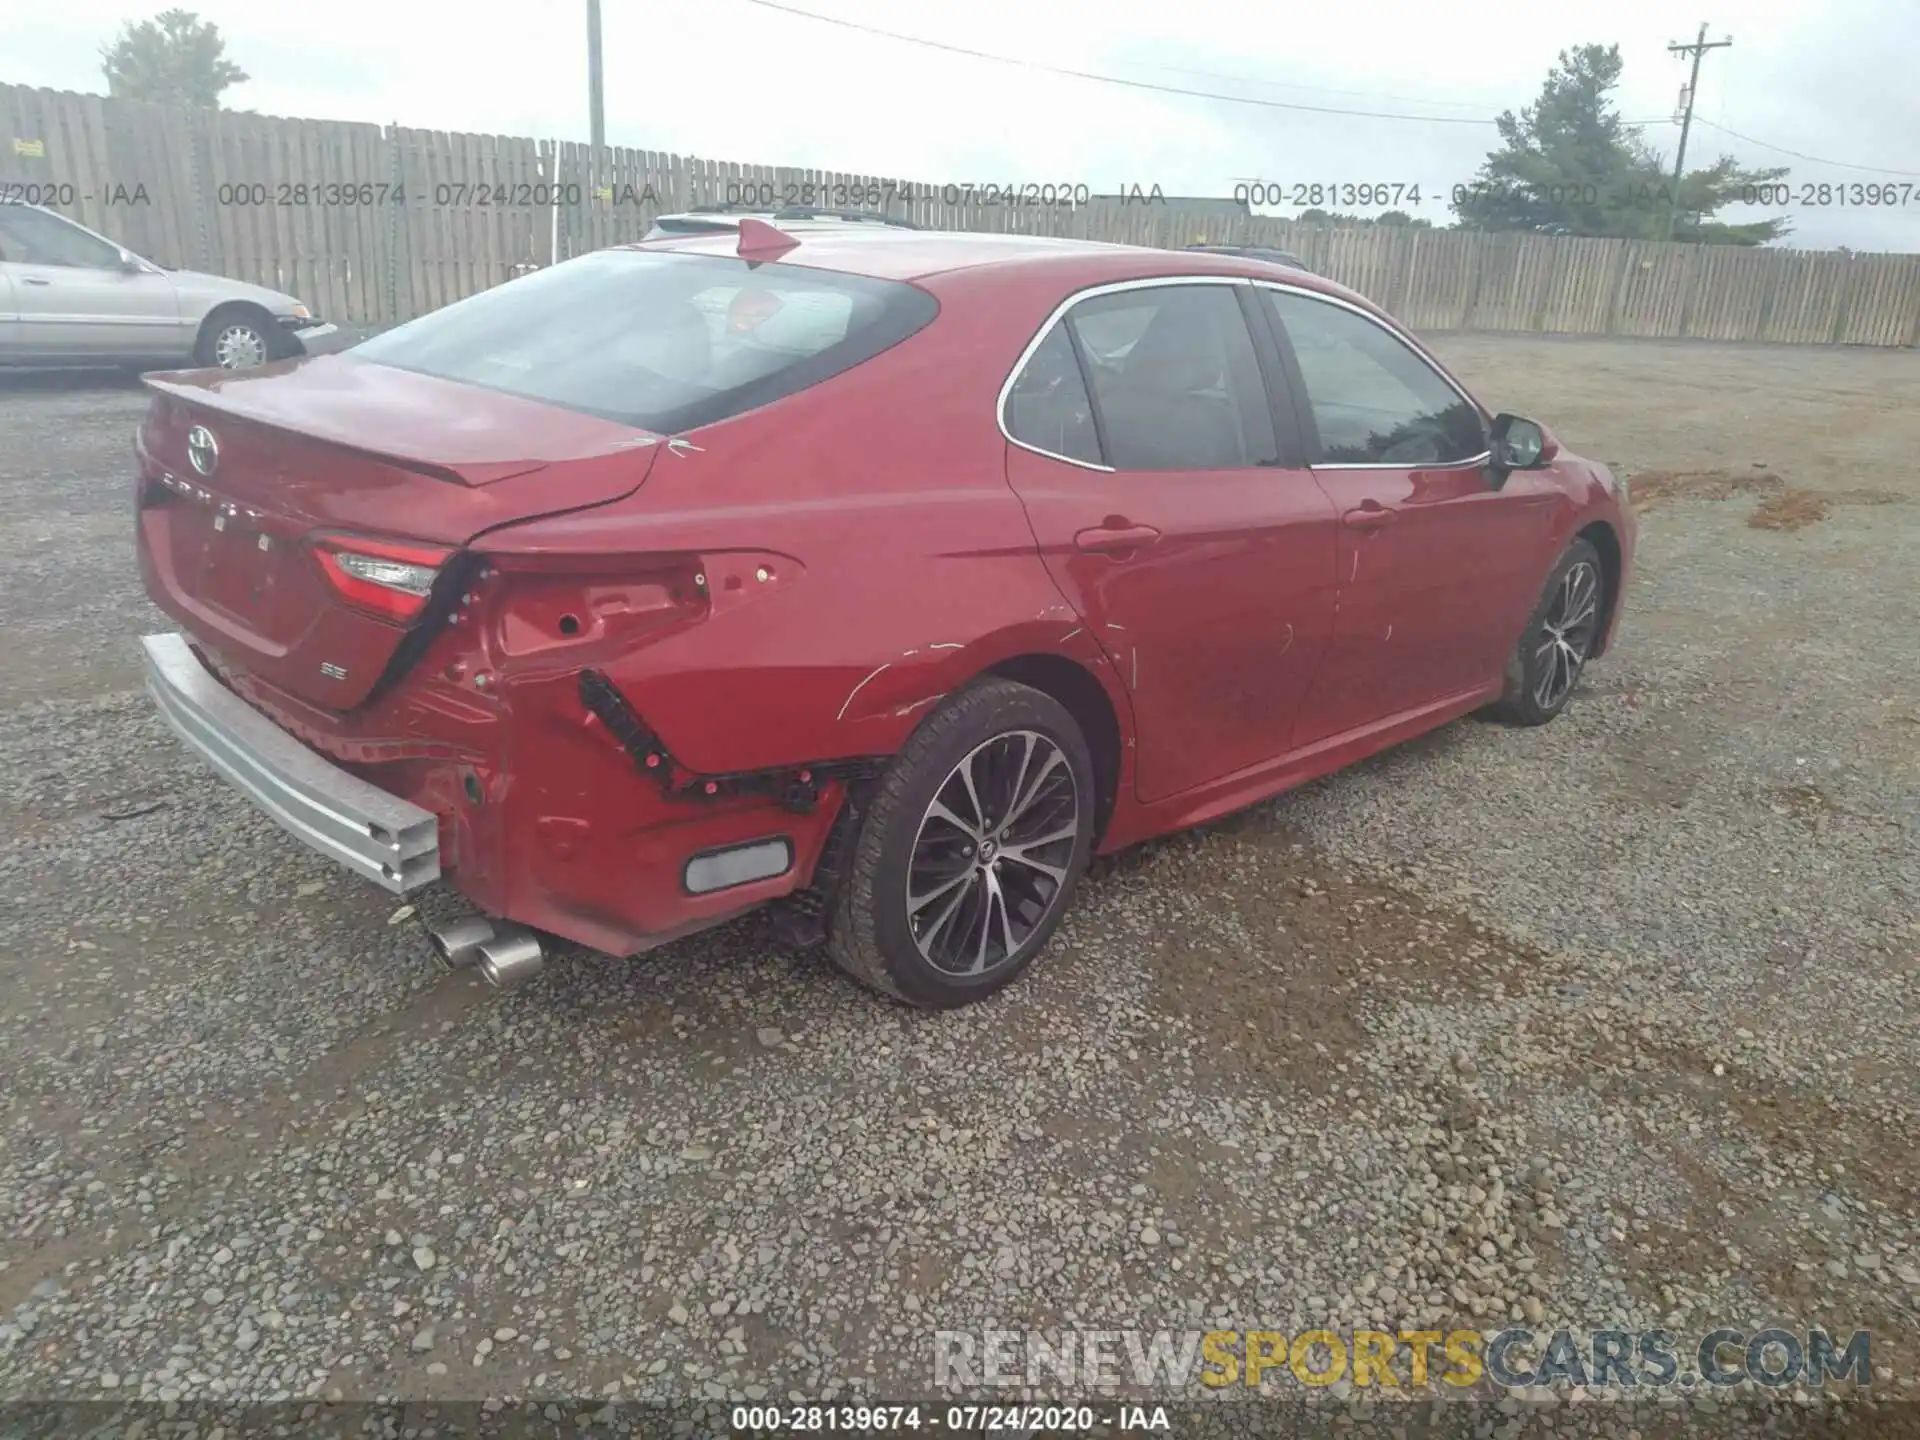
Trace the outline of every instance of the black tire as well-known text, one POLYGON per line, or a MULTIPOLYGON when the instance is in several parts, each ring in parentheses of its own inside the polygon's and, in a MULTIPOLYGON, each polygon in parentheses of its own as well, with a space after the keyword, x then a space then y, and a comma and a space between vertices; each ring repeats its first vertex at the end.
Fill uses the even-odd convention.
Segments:
POLYGON ((1606 575, 1597 550, 1588 540, 1575 539, 1557 562, 1508 662, 1503 696, 1489 711, 1493 718, 1513 726, 1538 726, 1553 720, 1565 707, 1577 685, 1598 638, 1601 619, 1607 611, 1606 575), (1562 625, 1570 602, 1576 615, 1576 623, 1562 625))
POLYGON ((225 306, 209 315, 203 324, 194 351, 195 363, 201 366, 239 369, 281 358, 283 351, 272 320, 265 313, 250 306, 225 306), (260 358, 248 365, 231 365, 222 359, 222 337, 241 332, 249 334, 260 358))
POLYGON ((995 678, 978 682, 952 696, 921 725, 872 791, 832 915, 827 948, 836 963, 861 982, 918 1008, 948 1009, 983 999, 1021 974, 1046 945, 1071 901, 1093 847, 1095 773, 1085 740, 1070 713, 1049 695, 1016 682, 995 678), (976 974, 941 965, 922 950, 941 951, 959 937, 963 922, 986 961, 976 974), (966 828, 931 813, 937 797, 977 793, 987 825, 957 801, 947 813, 973 822, 966 828), (909 879, 917 876, 931 900, 920 913, 919 931, 909 913, 909 879), (1057 828, 1071 836, 1044 843, 1019 836, 1051 834, 1057 828), (1072 814, 1068 818, 1061 768, 1071 782, 1072 814), (1010 830, 996 828, 1011 810, 1017 823, 1010 830), (999 938, 994 938, 994 897, 999 898, 999 938), (968 763, 970 784, 959 779, 962 762, 968 763))

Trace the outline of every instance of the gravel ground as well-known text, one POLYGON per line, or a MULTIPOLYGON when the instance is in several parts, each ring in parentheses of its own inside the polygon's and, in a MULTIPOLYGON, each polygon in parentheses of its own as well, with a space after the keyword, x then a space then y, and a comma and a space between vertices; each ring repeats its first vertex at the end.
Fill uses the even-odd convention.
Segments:
MULTIPOLYGON (((927 1397, 936 1329, 1568 1326, 1872 1328, 1877 1393, 1910 1397, 1920 1285, 1913 972, 1920 945, 1920 620, 1913 577, 1920 355, 1443 337, 1439 346, 1490 401, 1547 418, 1571 446, 1656 480, 1623 637, 1559 723, 1520 733, 1470 720, 1224 823, 1103 862, 1045 963, 1006 995, 955 1016, 909 1014, 774 946, 754 917, 631 963, 580 954, 509 996, 433 969, 416 918, 287 841, 178 748, 139 694, 134 637, 155 625, 129 556, 129 447, 140 391, 78 378, 0 381, 0 609, 9 646, 0 681, 0 1055, 0 1396, 57 1400, 927 1397), (1752 527, 1761 468, 1822 518, 1778 531, 1752 527)), ((1795 1389, 1718 1403, 1811 1403, 1795 1389)), ((1510 1396, 1486 1423, 1521 1426, 1510 1396)))

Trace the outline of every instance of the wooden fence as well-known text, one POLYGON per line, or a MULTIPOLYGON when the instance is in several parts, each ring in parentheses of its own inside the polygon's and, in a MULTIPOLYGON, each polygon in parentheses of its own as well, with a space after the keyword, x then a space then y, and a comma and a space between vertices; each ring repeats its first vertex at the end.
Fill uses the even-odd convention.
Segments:
POLYGON ((170 108, 67 92, 0 85, 0 196, 41 202, 165 265, 214 271, 297 294, 325 317, 366 325, 392 324, 576 253, 641 237, 659 213, 730 201, 882 209, 931 227, 1057 235, 1137 244, 1256 243, 1291 249, 1317 270, 1369 296, 1418 329, 1892 346, 1920 344, 1920 255, 1797 251, 1404 228, 1315 226, 1247 214, 1226 220, 1155 202, 995 204, 950 185, 605 149, 596 172, 590 147, 577 143, 170 108))

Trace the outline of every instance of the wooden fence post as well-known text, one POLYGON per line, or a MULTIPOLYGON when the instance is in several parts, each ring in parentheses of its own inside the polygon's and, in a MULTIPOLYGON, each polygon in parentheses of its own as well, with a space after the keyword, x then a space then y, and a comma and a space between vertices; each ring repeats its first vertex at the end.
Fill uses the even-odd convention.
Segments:
POLYGON ((1536 333, 1546 333, 1547 313, 1551 303, 1554 287, 1561 270, 1562 253, 1567 249, 1565 244, 1547 240, 1548 252, 1547 263, 1533 312, 1530 318, 1531 329, 1536 333))
POLYGON ((1906 288, 1908 298, 1913 310, 1913 319, 1905 341, 1906 348, 1920 347, 1920 262, 1911 261, 1907 267, 1906 288))
POLYGON ((1484 235, 1477 235, 1468 247, 1469 270, 1468 281, 1460 321, 1460 330, 1471 331, 1476 328, 1474 321, 1483 278, 1483 256, 1487 247, 1484 235))
POLYGON ((1639 242, 1630 239, 1622 240, 1622 252, 1620 262, 1615 271, 1613 284, 1609 298, 1605 333, 1610 336, 1618 335, 1619 316, 1627 277, 1635 255, 1635 247, 1639 242))
POLYGON ((1394 232, 1394 245, 1388 257, 1388 272, 1386 276, 1386 308, 1399 314, 1407 302, 1407 292, 1413 288, 1413 254, 1421 242, 1421 232, 1408 225, 1394 232))
POLYGON ((1846 257, 1846 263, 1835 308, 1835 316, 1828 343, 1836 345, 1842 343, 1850 317, 1855 291, 1859 285, 1860 267, 1854 263, 1856 257, 1849 253, 1846 257))
POLYGON ((1753 333, 1748 338, 1757 341, 1765 341, 1769 329, 1775 300, 1780 286, 1780 273, 1783 268, 1783 257, 1776 251, 1768 265, 1768 273, 1762 287, 1759 310, 1753 333))
POLYGON ((404 197, 404 164, 398 122, 391 122, 384 131, 389 163, 390 201, 387 207, 388 225, 388 250, 385 282, 386 324, 398 324, 413 317, 402 313, 399 291, 399 275, 404 262, 403 251, 410 251, 411 226, 407 210, 408 202, 404 197))
POLYGON ((189 126, 188 169, 190 194, 189 200, 194 212, 197 267, 203 270, 213 267, 208 235, 208 218, 209 204, 215 197, 211 195, 204 174, 203 161, 209 140, 207 132, 213 122, 213 112, 196 112, 189 126))
POLYGON ((1699 242, 1688 246, 1687 266, 1684 273, 1678 332, 1680 338, 1689 337, 1694 310, 1702 257, 1705 246, 1699 242))

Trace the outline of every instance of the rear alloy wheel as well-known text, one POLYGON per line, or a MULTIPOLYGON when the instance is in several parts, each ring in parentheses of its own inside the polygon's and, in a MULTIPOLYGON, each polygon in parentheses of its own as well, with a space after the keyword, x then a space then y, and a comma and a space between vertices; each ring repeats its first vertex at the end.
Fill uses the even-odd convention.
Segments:
POLYGON ((1070 714, 1048 695, 1012 681, 992 679, 971 687, 949 701, 916 732, 879 786, 863 819, 851 868, 842 886, 830 936, 830 951, 838 964, 866 983, 918 1007, 947 1009, 982 998, 1015 978, 1039 954, 1060 920, 1091 851, 1094 799, 1092 764, 1085 742, 1070 714))
POLYGON ((1500 719, 1515 725, 1539 725, 1550 721, 1565 707, 1599 636, 1605 597, 1605 581, 1597 550, 1586 540, 1576 540, 1557 563, 1527 628, 1509 662, 1505 693, 1494 711, 1500 719))

